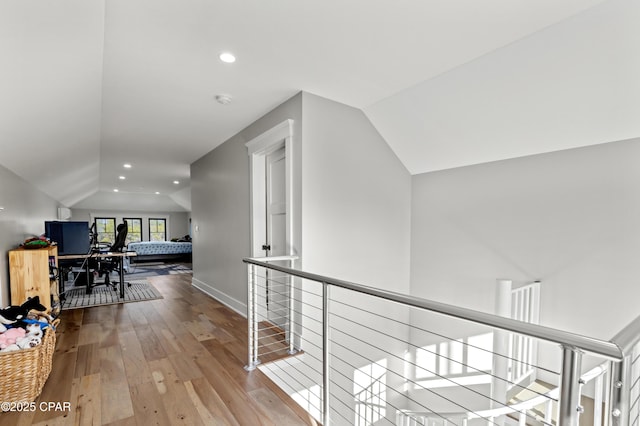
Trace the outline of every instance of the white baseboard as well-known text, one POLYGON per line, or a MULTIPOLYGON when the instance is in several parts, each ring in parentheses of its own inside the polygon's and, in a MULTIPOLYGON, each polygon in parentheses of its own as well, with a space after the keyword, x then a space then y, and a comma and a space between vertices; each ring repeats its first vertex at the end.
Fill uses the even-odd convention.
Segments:
POLYGON ((215 288, 211 285, 192 277, 192 285, 218 301, 236 312, 246 318, 247 307, 246 303, 241 302, 234 298, 222 292, 215 288))

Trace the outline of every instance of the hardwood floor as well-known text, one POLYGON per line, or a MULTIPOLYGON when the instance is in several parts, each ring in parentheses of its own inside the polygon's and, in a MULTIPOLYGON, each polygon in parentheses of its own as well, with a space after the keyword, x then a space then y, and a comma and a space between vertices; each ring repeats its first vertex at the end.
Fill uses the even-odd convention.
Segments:
POLYGON ((155 277, 148 279, 163 295, 163 299, 150 301, 63 311, 51 374, 36 404, 54 402, 69 403, 69 411, 62 405, 53 410, 37 410, 33 412, 0 414, 1 425, 179 425, 315 425, 314 420, 260 371, 246 372, 247 336, 246 319, 191 286, 190 273, 155 277))

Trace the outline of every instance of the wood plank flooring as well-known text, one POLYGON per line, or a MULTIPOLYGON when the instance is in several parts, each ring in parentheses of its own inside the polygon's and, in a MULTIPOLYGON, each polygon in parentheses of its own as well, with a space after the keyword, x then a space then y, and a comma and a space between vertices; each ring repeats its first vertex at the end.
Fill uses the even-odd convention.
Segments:
POLYGON ((247 324, 245 318, 191 286, 191 274, 179 274, 153 277, 148 279, 162 294, 165 299, 66 311, 62 313, 52 371, 42 393, 36 402, 38 408, 41 402, 70 402, 70 410, 37 410, 33 412, 0 414, 0 422, 3 426, 16 425, 237 425, 316 425, 315 421, 291 399, 258 370, 246 373, 247 324))

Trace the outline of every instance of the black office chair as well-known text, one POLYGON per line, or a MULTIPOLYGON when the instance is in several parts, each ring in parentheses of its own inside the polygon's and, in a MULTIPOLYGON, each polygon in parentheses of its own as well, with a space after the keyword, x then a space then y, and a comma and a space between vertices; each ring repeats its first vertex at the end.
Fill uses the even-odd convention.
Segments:
MULTIPOLYGON (((100 260, 98 271, 99 277, 104 275, 104 284, 113 288, 113 290, 117 290, 117 282, 110 282, 110 275, 112 272, 116 272, 120 273, 120 259, 116 257, 106 258, 100 260)), ((126 220, 124 222, 116 227, 117 233, 114 243, 107 249, 108 252, 117 253, 123 252, 125 249, 126 239, 128 232, 128 226, 126 220)), ((129 286, 132 284, 128 283, 126 284, 129 286)))
POLYGON ((128 232, 128 225, 126 221, 123 221, 123 223, 117 226, 117 233, 116 238, 109 250, 111 252, 122 252, 125 246, 126 239, 128 232))

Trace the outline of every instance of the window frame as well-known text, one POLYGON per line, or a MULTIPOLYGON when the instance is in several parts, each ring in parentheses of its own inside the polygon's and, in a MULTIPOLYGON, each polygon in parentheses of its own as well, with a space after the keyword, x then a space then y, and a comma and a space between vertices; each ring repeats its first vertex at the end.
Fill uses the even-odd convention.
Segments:
POLYGON ((101 217, 94 217, 95 230, 96 234, 96 244, 107 244, 111 245, 115 242, 116 236, 116 217, 99 216, 101 217), (105 231, 100 233, 98 221, 112 221, 113 228, 111 232, 107 230, 109 225, 105 225, 105 231), (102 235, 109 235, 110 237, 109 241, 104 241, 99 237, 102 235))
POLYGON ((149 237, 149 241, 167 241, 167 219, 165 218, 155 218, 149 217, 148 220, 149 237), (160 232, 156 231, 152 231, 152 221, 160 221, 162 222, 164 226, 163 225, 164 230, 162 231, 163 237, 164 238, 160 240, 158 239, 154 239, 151 237, 155 234, 160 234, 160 232))
POLYGON ((127 236, 125 242, 125 246, 132 242, 138 242, 143 241, 143 219, 140 217, 123 217, 123 221, 126 221, 128 229, 127 236), (132 225, 135 221, 139 223, 139 232, 132 231, 132 225), (133 235, 139 235, 139 240, 132 240, 131 237, 133 235))

